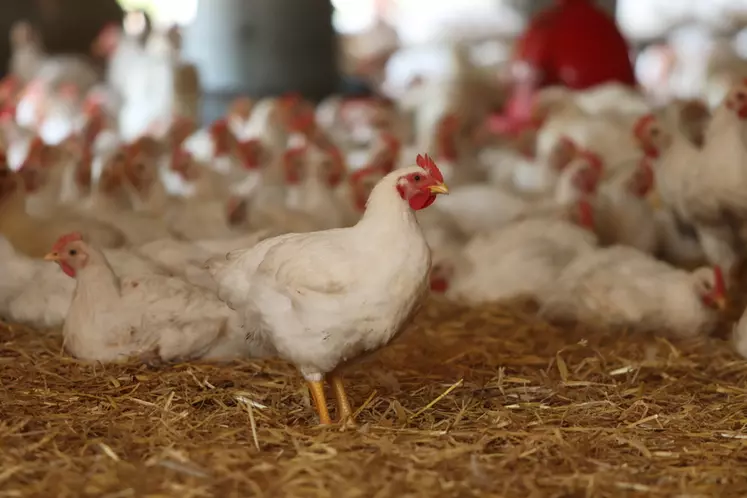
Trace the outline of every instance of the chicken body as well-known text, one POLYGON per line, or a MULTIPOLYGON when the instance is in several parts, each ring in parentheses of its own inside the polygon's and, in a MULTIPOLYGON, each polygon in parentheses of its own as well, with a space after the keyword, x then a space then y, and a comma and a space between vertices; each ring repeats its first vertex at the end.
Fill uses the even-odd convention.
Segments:
POLYGON ((57 242, 45 259, 58 262, 64 271, 77 281, 72 301, 63 326, 63 336, 66 349, 77 358, 89 361, 114 362, 134 357, 150 360, 171 361, 191 359, 224 360, 239 356, 250 356, 258 351, 248 342, 236 315, 207 290, 192 285, 180 279, 153 274, 118 278, 105 255, 82 240, 79 234, 68 234, 57 242))
POLYGON ((717 323, 716 308, 724 305, 725 294, 720 269, 702 268, 691 273, 673 267, 632 248, 621 246, 606 248, 578 259, 565 268, 553 286, 548 287, 541 298, 542 304, 541 314, 551 319, 564 321, 575 320, 613 327, 626 327, 652 332, 668 331, 678 337, 689 337, 711 332, 717 323))
MULTIPOLYGON (((54 328, 61 327, 68 312, 75 288, 75 283, 58 269, 42 260, 30 258, 15 251, 6 238, 0 237, 0 255, 2 259, 0 266, 0 315, 12 321, 39 328, 54 328)), ((140 275, 165 274, 160 268, 130 252, 120 249, 113 249, 103 251, 117 275, 140 275)))
POLYGON ((462 253, 463 261, 456 265, 446 293, 447 298, 475 304, 519 297, 532 297, 552 286, 563 269, 576 258, 592 253, 596 248, 596 238, 594 234, 567 221, 541 218, 526 220, 510 224, 499 230, 477 236, 467 243, 462 253))
MULTIPOLYGON (((430 267, 430 251, 405 194, 412 204, 419 195, 436 197, 434 192, 444 192, 442 178, 420 167, 410 167, 392 173, 383 178, 371 193, 365 214, 355 226, 305 234, 288 234, 266 240, 247 250, 235 251, 223 258, 212 260, 209 265, 219 288, 219 296, 233 309, 240 310, 247 327, 252 327, 255 335, 271 344, 279 356, 295 364, 310 384, 322 423, 329 423, 330 419, 319 397, 321 382, 325 376, 360 356, 381 348, 401 331, 427 290, 427 278, 430 267)), ((349 409, 339 397, 341 416, 350 416, 349 409)))

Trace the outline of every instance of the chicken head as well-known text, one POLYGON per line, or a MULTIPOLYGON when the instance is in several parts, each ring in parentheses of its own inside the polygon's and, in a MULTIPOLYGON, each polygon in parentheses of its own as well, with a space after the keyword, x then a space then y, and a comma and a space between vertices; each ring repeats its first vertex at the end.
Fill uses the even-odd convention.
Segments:
POLYGON ((430 287, 431 291, 435 293, 442 294, 446 292, 449 287, 449 283, 453 273, 453 268, 444 261, 432 265, 429 277, 430 287))
POLYGON ((290 185, 296 185, 300 183, 302 179, 304 171, 304 163, 307 151, 307 147, 299 147, 295 148, 292 148, 285 151, 282 158, 282 164, 286 183, 290 185))
POLYGON ((236 146, 236 155, 244 168, 248 170, 253 170, 260 167, 267 155, 261 140, 257 139, 249 139, 242 141, 237 141, 236 146))
POLYGON ((131 145, 126 149, 122 172, 124 177, 131 186, 138 192, 143 192, 147 190, 158 177, 155 164, 148 153, 137 143, 131 145))
POLYGON ((234 99, 230 105, 228 111, 228 115, 232 118, 244 122, 248 121, 255 103, 250 97, 239 97, 234 99))
POLYGON ((569 137, 565 136, 561 136, 551 149, 548 158, 548 165, 553 169, 557 171, 561 171, 566 168, 577 155, 578 149, 574 141, 569 137))
POLYGON ((224 157, 230 153, 232 142, 234 138, 232 134, 227 120, 223 119, 219 119, 211 124, 209 128, 209 134, 213 143, 214 151, 214 157, 224 157))
POLYGON ((199 169, 196 165, 191 154, 182 148, 176 147, 172 152, 169 167, 170 170, 175 172, 185 180, 188 181, 196 180, 200 175, 199 169))
POLYGON ((695 270, 692 274, 696 290, 704 305, 721 311, 725 310, 728 304, 726 284, 722 269, 718 266, 712 267, 705 267, 695 270))
POLYGON ((51 252, 45 255, 44 259, 48 261, 53 261, 57 263, 66 275, 75 278, 78 272, 85 267, 89 260, 88 247, 84 241, 82 235, 78 232, 73 232, 60 237, 51 248, 51 252))
POLYGON ((637 167, 628 181, 626 186, 629 192, 630 192, 637 197, 644 198, 651 192, 655 184, 655 174, 649 158, 643 157, 639 162, 637 167))
POLYGON ((578 225, 588 230, 593 232, 595 228, 594 206, 586 199, 581 199, 576 202, 571 213, 571 219, 578 225))
POLYGON ((603 163, 600 156, 590 151, 578 151, 577 156, 579 161, 582 161, 582 165, 575 173, 572 180, 575 187, 585 194, 593 194, 596 190, 602 178, 603 170, 603 163))
POLYGON ((347 167, 343 156, 339 148, 333 145, 324 148, 324 151, 322 169, 327 185, 333 188, 338 186, 347 172, 347 167))
POLYGON ((647 114, 638 119, 635 124, 633 131, 634 137, 639 147, 645 155, 653 158, 657 158, 670 146, 672 139, 671 134, 665 130, 660 120, 652 114, 647 114))
POLYGON ((416 161, 417 165, 421 167, 423 172, 408 173, 399 178, 397 184, 397 189, 401 197, 409 203, 410 208, 417 211, 425 208, 431 205, 435 201, 437 194, 448 194, 448 189, 445 185, 443 175, 433 160, 427 154, 424 156, 418 155, 416 161))

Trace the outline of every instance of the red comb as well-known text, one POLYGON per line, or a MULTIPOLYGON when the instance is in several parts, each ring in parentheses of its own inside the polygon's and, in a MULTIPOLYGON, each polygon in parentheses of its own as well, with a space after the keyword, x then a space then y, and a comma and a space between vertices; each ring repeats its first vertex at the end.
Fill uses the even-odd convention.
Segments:
POLYGON ((284 94, 279 97, 279 103, 282 107, 287 108, 291 107, 301 102, 302 98, 300 94, 296 92, 290 92, 285 94, 284 94))
POLYGON ((601 171, 603 168, 603 161, 601 157, 597 154, 591 151, 587 150, 583 150, 578 152, 577 156, 587 161, 592 168, 601 171))
POLYGON ((574 140, 569 137, 565 135, 564 135, 559 138, 559 144, 565 147, 568 147, 574 150, 578 147, 577 146, 574 140))
POLYGON ((290 161, 296 158, 301 156, 306 153, 307 149, 304 145, 301 147, 297 147, 288 149, 284 152, 283 156, 283 160, 286 164, 290 161))
POLYGON ((714 275, 714 293, 717 295, 726 295, 726 286, 724 276, 721 267, 717 265, 713 267, 714 275))
POLYGON ((416 159, 416 164, 430 174, 434 178, 439 182, 443 182, 444 179, 442 174, 435 163, 428 154, 422 155, 419 154, 416 159))
POLYGON ((244 167, 248 169, 253 169, 259 166, 259 159, 262 148, 262 143, 260 139, 249 139, 238 143, 238 147, 244 167))
POLYGON ((73 232, 68 234, 61 236, 55 243, 52 247, 52 252, 59 252, 64 249, 66 245, 72 242, 81 241, 83 240, 82 234, 78 232, 73 232))
POLYGON ((641 117, 635 124, 633 130, 633 134, 635 138, 642 139, 644 132, 648 126, 657 121, 657 119, 654 115, 649 113, 641 117))
POLYGON ((293 131, 304 133, 310 131, 314 127, 315 123, 315 116, 313 112, 304 112, 292 117, 289 123, 289 128, 293 131))
POLYGON ((211 133, 216 133, 221 132, 228 129, 228 123, 226 119, 219 119, 215 121, 210 125, 210 129, 211 133))
POLYGON ((578 202, 579 214, 579 224, 584 227, 590 229, 594 229, 594 217, 593 208, 591 204, 588 200, 584 199, 580 199, 578 202))

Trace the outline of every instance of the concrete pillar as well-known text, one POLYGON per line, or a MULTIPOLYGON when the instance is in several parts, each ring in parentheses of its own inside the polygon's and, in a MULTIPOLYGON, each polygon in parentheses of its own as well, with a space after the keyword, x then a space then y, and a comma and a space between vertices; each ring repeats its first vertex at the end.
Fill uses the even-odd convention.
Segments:
POLYGON ((184 30, 184 57, 198 66, 205 95, 204 117, 209 121, 220 115, 233 97, 244 94, 260 97, 296 90, 308 98, 320 99, 336 90, 338 85, 337 50, 336 36, 332 24, 332 8, 329 0, 200 0, 196 20, 184 30))

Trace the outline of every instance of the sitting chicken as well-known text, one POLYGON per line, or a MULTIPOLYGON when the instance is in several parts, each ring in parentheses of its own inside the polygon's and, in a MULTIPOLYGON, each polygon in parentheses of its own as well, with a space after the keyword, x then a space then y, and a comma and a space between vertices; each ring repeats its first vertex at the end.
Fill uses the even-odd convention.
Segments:
POLYGON ((193 286, 180 279, 151 274, 128 278, 117 278, 107 258, 102 252, 85 242, 79 232, 61 236, 44 259, 56 262, 65 274, 77 280, 74 296, 63 327, 64 346, 75 357, 90 361, 113 362, 135 356, 146 360, 167 361, 192 359, 223 360, 239 356, 254 355, 260 351, 242 329, 238 315, 233 313, 207 290, 193 286))
POLYGON ((577 320, 585 322, 599 323, 612 327, 628 327, 650 332, 669 331, 678 337, 690 337, 711 332, 717 323, 717 311, 726 308, 726 286, 720 267, 703 267, 691 273, 671 266, 635 249, 623 246, 613 246, 579 258, 565 268, 553 286, 549 287, 541 298, 542 304, 541 315, 556 320, 577 320))
MULTIPOLYGON (((533 298, 548 287, 552 287, 561 271, 575 259, 592 253, 596 248, 596 236, 588 227, 578 226, 565 220, 541 218, 518 221, 493 232, 478 235, 468 242, 464 248, 462 256, 456 260, 450 276, 442 286, 449 285, 445 289, 447 298, 475 304, 519 297, 533 298)), ((590 204, 581 204, 577 214, 579 223, 588 224, 590 204)), ((443 262, 440 269, 444 268, 443 262)))
POLYGON ((577 157, 563 170, 558 179, 552 196, 536 198, 520 194, 488 184, 478 184, 466 185, 455 188, 450 198, 439 204, 437 210, 449 214, 465 233, 474 234, 498 228, 514 220, 539 214, 546 214, 575 205, 577 201, 595 193, 602 174, 603 167, 600 159, 595 154, 587 152, 579 152, 577 157))
POLYGON ((429 207, 439 194, 448 194, 441 172, 427 155, 417 157, 417 166, 396 170, 383 178, 370 194, 365 214, 355 226, 303 234, 288 234, 266 240, 247 250, 235 251, 209 261, 208 266, 218 284, 220 298, 242 314, 247 332, 260 341, 267 341, 280 357, 293 363, 307 380, 322 425, 331 423, 322 382, 327 374, 337 396, 339 420, 351 420, 353 414, 340 377, 340 369, 358 357, 383 347, 402 331, 427 289, 430 266, 430 252, 413 212, 429 207))
MULTIPOLYGON (((56 268, 39 259, 34 259, 17 252, 4 237, 0 236, 0 315, 11 321, 42 329, 61 327, 68 312, 75 288, 75 283, 56 268)), ((160 274, 166 275, 165 271, 132 253, 124 249, 108 249, 103 251, 117 276, 149 275, 160 274)))

